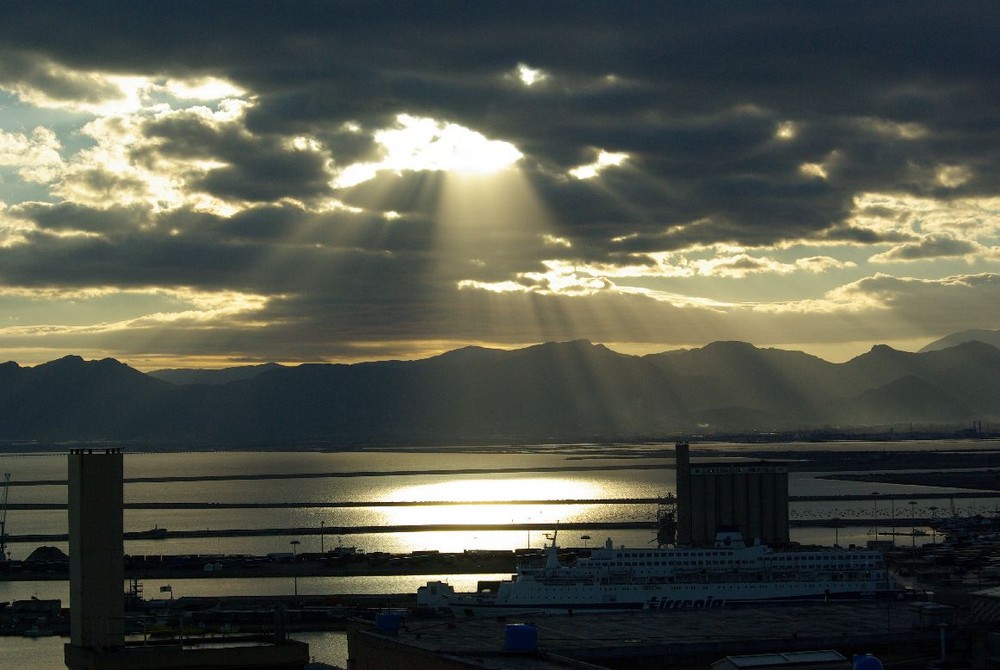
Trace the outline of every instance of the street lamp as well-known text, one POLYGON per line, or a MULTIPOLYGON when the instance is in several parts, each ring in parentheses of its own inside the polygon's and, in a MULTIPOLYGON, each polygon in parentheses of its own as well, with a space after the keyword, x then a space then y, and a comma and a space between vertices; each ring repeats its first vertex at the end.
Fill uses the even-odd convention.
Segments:
POLYGON ((591 538, 591 536, 587 535, 582 535, 581 538, 584 542, 585 549, 588 545, 588 542, 591 538))
POLYGON ((321 535, 321 554, 325 553, 325 546, 324 542, 325 538, 325 521, 321 520, 320 522, 321 530, 320 537, 321 535))
POLYGON ((931 513, 930 518, 930 523, 932 530, 932 544, 936 544, 936 512, 939 508, 936 506, 929 506, 928 509, 931 513))
POLYGON ((911 509, 911 546, 914 554, 915 552, 915 540, 916 536, 915 523, 915 507, 918 502, 910 500, 912 501, 907 502, 911 509))
MULTIPOLYGON (((293 591, 295 598, 298 594, 297 585, 297 572, 293 572, 297 570, 297 566, 293 565, 292 567, 293 573, 293 591)), ((291 540, 290 544, 293 550, 293 557, 295 557, 297 553, 297 547, 301 542, 297 540, 291 540)))
POLYGON ((878 509, 877 504, 878 500, 879 492, 876 491, 871 494, 873 498, 873 523, 874 539, 877 545, 878 539, 878 532, 877 517, 878 509))
POLYGON ((835 542, 834 547, 839 547, 839 529, 841 525, 841 520, 838 518, 833 518, 833 525, 835 532, 835 542))

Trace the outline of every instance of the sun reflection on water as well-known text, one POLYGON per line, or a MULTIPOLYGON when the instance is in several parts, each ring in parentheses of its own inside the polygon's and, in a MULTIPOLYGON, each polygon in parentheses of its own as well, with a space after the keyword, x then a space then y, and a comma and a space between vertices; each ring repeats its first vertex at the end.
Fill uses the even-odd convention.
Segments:
POLYGON ((415 502, 437 501, 468 502, 499 502, 537 500, 566 500, 599 498, 602 490, 591 482, 567 478, 523 477, 499 477, 495 478, 473 478, 453 479, 432 483, 420 484, 397 488, 383 499, 390 501, 415 502))
MULTIPOLYGON (((391 507, 378 509, 386 525, 424 525, 428 526, 466 524, 500 525, 513 524, 549 524, 554 528, 559 521, 571 521, 580 516, 590 505, 580 504, 551 504, 544 502, 601 498, 602 489, 591 482, 562 478, 510 477, 512 478, 459 479, 401 487, 391 491, 382 499, 394 502, 448 502, 452 504, 391 507)), ((521 547, 529 542, 533 546, 540 546, 544 539, 542 532, 520 530, 511 532, 524 539, 519 543, 521 547)), ((427 540, 427 534, 441 535, 436 540, 449 544, 445 539, 448 533, 429 530, 422 539, 427 540)), ((469 547, 442 547, 441 551, 460 551, 469 547)))

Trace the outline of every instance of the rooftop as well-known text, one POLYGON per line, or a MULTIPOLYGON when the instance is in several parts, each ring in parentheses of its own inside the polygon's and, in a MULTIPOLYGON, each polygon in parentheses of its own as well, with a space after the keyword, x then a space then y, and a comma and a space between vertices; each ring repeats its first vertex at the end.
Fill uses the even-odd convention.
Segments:
POLYGON ((713 666, 726 664, 738 668, 761 668, 791 666, 806 664, 839 664, 845 662, 845 656, 833 650, 820 650, 814 651, 746 655, 740 656, 729 656, 713 666))
POLYGON ((768 607, 666 611, 560 616, 529 616, 459 619, 406 619, 398 635, 385 640, 408 646, 413 652, 452 657, 475 658, 485 668, 543 668, 568 666, 546 664, 541 655, 525 656, 521 665, 513 664, 517 656, 503 652, 507 623, 534 623, 537 627, 538 651, 560 657, 567 657, 606 667, 610 660, 672 658, 678 667, 684 667, 684 660, 700 667, 731 654, 757 654, 828 649, 855 649, 873 652, 884 642, 914 650, 925 645, 936 649, 938 629, 921 629, 909 603, 893 601, 866 601, 768 607))

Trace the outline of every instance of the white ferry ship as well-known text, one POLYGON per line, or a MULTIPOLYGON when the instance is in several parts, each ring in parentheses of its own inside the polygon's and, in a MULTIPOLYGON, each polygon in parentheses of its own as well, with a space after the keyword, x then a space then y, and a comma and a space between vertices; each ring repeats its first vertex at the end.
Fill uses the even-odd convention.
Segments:
POLYGON ((860 548, 818 548, 777 550, 763 544, 746 545, 740 532, 719 532, 713 547, 695 548, 637 548, 615 547, 609 538, 603 548, 594 549, 589 557, 580 557, 567 566, 559 561, 555 539, 547 549, 544 567, 519 566, 512 579, 501 581, 495 590, 459 594, 447 583, 435 581, 417 589, 417 607, 433 610, 448 609, 460 616, 535 613, 599 612, 627 609, 696 609, 799 600, 855 599, 902 594, 889 574, 880 551, 860 548))

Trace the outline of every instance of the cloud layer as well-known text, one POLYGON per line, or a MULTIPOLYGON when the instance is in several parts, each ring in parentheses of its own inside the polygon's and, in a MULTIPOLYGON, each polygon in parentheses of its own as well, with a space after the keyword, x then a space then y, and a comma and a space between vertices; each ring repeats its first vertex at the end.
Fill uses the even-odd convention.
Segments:
POLYGON ((308 361, 420 356, 469 342, 504 346, 581 337, 638 352, 733 338, 842 356, 875 342, 914 343, 965 328, 996 328, 1000 314, 1000 177, 997 173, 1000 69, 994 43, 1000 17, 991 3, 796 3, 361 3, 47 3, 0 7, 0 348, 29 363, 67 352, 115 356, 142 366, 257 360, 308 361))

